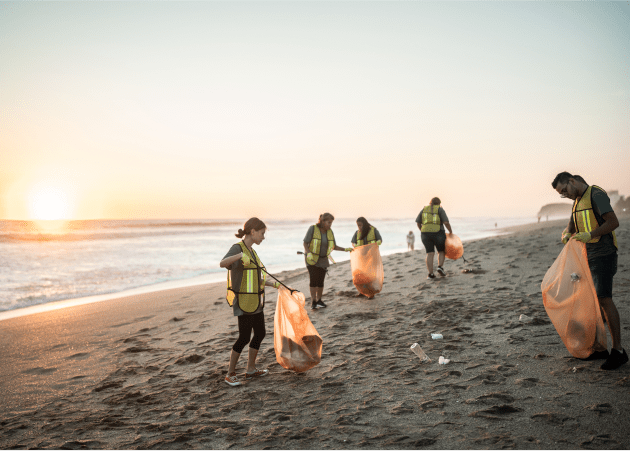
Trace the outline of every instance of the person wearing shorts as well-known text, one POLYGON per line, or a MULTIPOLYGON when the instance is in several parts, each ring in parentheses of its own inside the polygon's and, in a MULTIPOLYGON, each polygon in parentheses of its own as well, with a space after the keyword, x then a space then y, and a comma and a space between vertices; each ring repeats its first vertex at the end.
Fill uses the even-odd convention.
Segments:
POLYGON ((437 248, 438 256, 438 264, 437 271, 440 276, 445 277, 446 273, 443 268, 445 256, 445 243, 446 239, 445 226, 452 235, 452 229, 445 211, 441 206, 440 198, 434 197, 430 202, 428 206, 424 207, 416 219, 417 225, 421 232, 420 237, 426 251, 426 264, 428 272, 428 279, 436 279, 433 271, 435 251, 437 248))
POLYGON ((585 243, 588 262, 600 307, 609 329, 612 339, 612 348, 610 353, 606 350, 596 350, 586 360, 606 359, 601 368, 605 370, 616 369, 628 361, 628 356, 621 343, 621 330, 619 314, 612 298, 613 292, 613 278, 617 271, 617 259, 618 245, 614 230, 619 226, 619 221, 611 206, 609 197, 603 189, 594 185, 589 186, 582 177, 565 172, 558 174, 552 183, 552 187, 564 198, 568 198, 574 201, 571 218, 568 225, 562 233, 562 242, 566 243, 570 238, 585 243))
POLYGON ((314 310, 318 308, 325 308, 326 304, 321 300, 323 293, 325 276, 326 276, 329 264, 329 257, 332 250, 351 252, 353 248, 343 248, 337 245, 331 228, 335 217, 329 213, 325 213, 320 215, 318 223, 309 227, 303 241, 305 258, 307 269, 309 273, 310 279, 311 308, 314 310))

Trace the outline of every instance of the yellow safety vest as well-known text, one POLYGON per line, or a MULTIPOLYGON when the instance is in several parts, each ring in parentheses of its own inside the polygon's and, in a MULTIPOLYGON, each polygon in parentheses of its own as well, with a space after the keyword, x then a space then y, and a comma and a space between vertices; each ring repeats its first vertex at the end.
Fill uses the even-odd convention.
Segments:
POLYGON ((239 244, 243 253, 250 258, 250 263, 244 266, 243 277, 238 291, 234 291, 231 280, 231 270, 228 269, 227 288, 227 303, 232 306, 235 298, 240 309, 246 313, 254 313, 262 303, 264 308, 265 295, 264 290, 266 278, 266 271, 262 271, 265 268, 254 250, 249 250, 242 240, 239 244))
MULTIPOLYGON (((306 260, 308 265, 315 265, 319 259, 322 239, 321 233, 319 227, 316 225, 314 225, 313 237, 309 245, 309 251, 313 254, 313 258, 309 258, 308 255, 306 260)), ((330 228, 327 232, 328 245, 326 257, 330 255, 333 250, 335 246, 334 236, 330 228)))
MULTIPOLYGON (((593 186, 589 186, 581 198, 574 201, 572 212, 573 221, 576 228, 577 232, 590 232, 597 228, 600 225, 595 214, 592 204, 592 188, 594 187, 601 190, 606 193, 603 189, 594 185, 593 186)), ((613 230, 612 234, 614 246, 618 248, 616 236, 615 232, 613 230)), ((601 235, 588 241, 588 243, 596 243, 600 241, 601 235)))
MULTIPOLYGON (((366 243, 364 244, 369 244, 377 242, 376 241, 374 227, 370 226, 370 229, 366 237, 366 243)), ((357 232, 357 240, 356 245, 359 246, 364 245, 363 240, 360 239, 361 233, 360 229, 357 232)))
POLYGON ((439 205, 429 205, 424 207, 422 213, 422 221, 421 232, 439 232, 441 228, 441 223, 438 212, 440 207, 439 205))

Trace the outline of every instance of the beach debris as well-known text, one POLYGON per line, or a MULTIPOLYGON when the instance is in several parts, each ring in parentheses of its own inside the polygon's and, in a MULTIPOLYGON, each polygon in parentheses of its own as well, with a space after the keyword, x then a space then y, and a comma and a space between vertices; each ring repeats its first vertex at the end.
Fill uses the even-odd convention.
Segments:
POLYGON ((446 364, 450 363, 450 359, 447 359, 442 356, 440 356, 438 362, 438 363, 442 365, 446 365, 446 364))
POLYGON ((418 343, 414 343, 410 348, 412 352, 413 352, 420 358, 422 363, 427 363, 431 362, 431 360, 422 349, 419 345, 418 343))
POLYGON ((580 280, 580 275, 574 272, 575 273, 572 273, 570 277, 571 277, 572 282, 576 282, 580 280))
POLYGON ((431 336, 433 340, 436 340, 443 339, 443 335, 438 333, 431 333, 431 336))
POLYGON ((530 322, 534 319, 524 314, 521 314, 519 317, 519 321, 524 322, 530 322))

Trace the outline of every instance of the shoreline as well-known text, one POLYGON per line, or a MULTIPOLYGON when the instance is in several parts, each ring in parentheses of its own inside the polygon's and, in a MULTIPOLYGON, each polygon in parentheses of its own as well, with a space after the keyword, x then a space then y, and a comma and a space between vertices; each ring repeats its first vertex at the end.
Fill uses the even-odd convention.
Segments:
MULTIPOLYGON (((152 293, 169 290, 210 284, 221 283, 225 278, 225 273, 221 271, 183 279, 172 280, 134 287, 120 291, 93 295, 81 296, 51 301, 25 307, 0 311, 0 322, 9 319, 14 318, 93 303, 125 298, 139 294, 152 293)), ((529 223, 522 225, 486 230, 494 234, 487 237, 462 240, 463 243, 471 242, 503 235, 521 227, 527 227, 536 223, 529 223)), ((286 266, 281 266, 276 270, 272 270, 273 275, 294 271, 305 267, 290 268, 286 266)), ((408 252, 405 250, 395 250, 382 254, 382 257, 408 252)), ((420 246, 419 250, 422 251, 419 231, 416 243, 420 246)), ((546 223, 555 222, 551 220, 546 223)), ((347 261, 343 259, 340 263, 347 261)))
MULTIPOLYGON (((259 351, 258 367, 270 369, 269 376, 231 388, 223 382, 231 348, 238 335, 237 323, 225 301, 225 284, 219 283, 143 294, 6 320, 0 328, 0 400, 5 408, 0 415, 0 448, 195 449, 418 449, 579 449, 630 448, 627 430, 630 413, 630 364, 609 373, 599 369, 602 361, 580 361, 568 353, 545 312, 540 291, 541 280, 563 247, 558 238, 562 227, 549 222, 508 234, 465 243, 467 262, 446 260, 447 277, 427 281, 423 250, 384 256, 385 280, 384 290, 371 300, 356 295, 347 261, 331 266, 323 295, 328 308, 306 311, 323 340, 322 363, 300 375, 283 369, 276 361, 273 345, 275 290, 269 288, 265 313, 267 335, 259 351), (424 365, 408 348, 417 342, 433 361, 424 365), (451 360, 448 365, 437 364, 440 355, 451 360), (431 332, 443 334, 442 340, 431 340, 431 332), (521 313, 533 319, 529 322, 519 321, 521 313)), ((623 220, 619 230, 619 270, 615 278, 614 297, 621 316, 623 344, 630 344, 630 226, 623 220)), ((278 274, 290 286, 308 294, 308 275, 305 268, 278 274)), ((240 378, 245 371, 246 358, 242 356, 236 369, 240 378)))

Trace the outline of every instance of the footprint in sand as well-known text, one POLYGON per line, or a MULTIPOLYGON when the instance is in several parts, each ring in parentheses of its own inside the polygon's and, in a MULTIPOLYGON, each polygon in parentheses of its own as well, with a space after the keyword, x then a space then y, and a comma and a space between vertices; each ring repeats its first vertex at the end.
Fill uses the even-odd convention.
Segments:
POLYGON ((26 370, 22 372, 23 374, 40 375, 47 375, 53 373, 58 369, 54 367, 49 368, 37 367, 34 368, 31 368, 26 370))
POLYGON ((68 360, 70 359, 75 360, 81 360, 87 358, 89 355, 89 353, 77 353, 65 358, 68 360))

